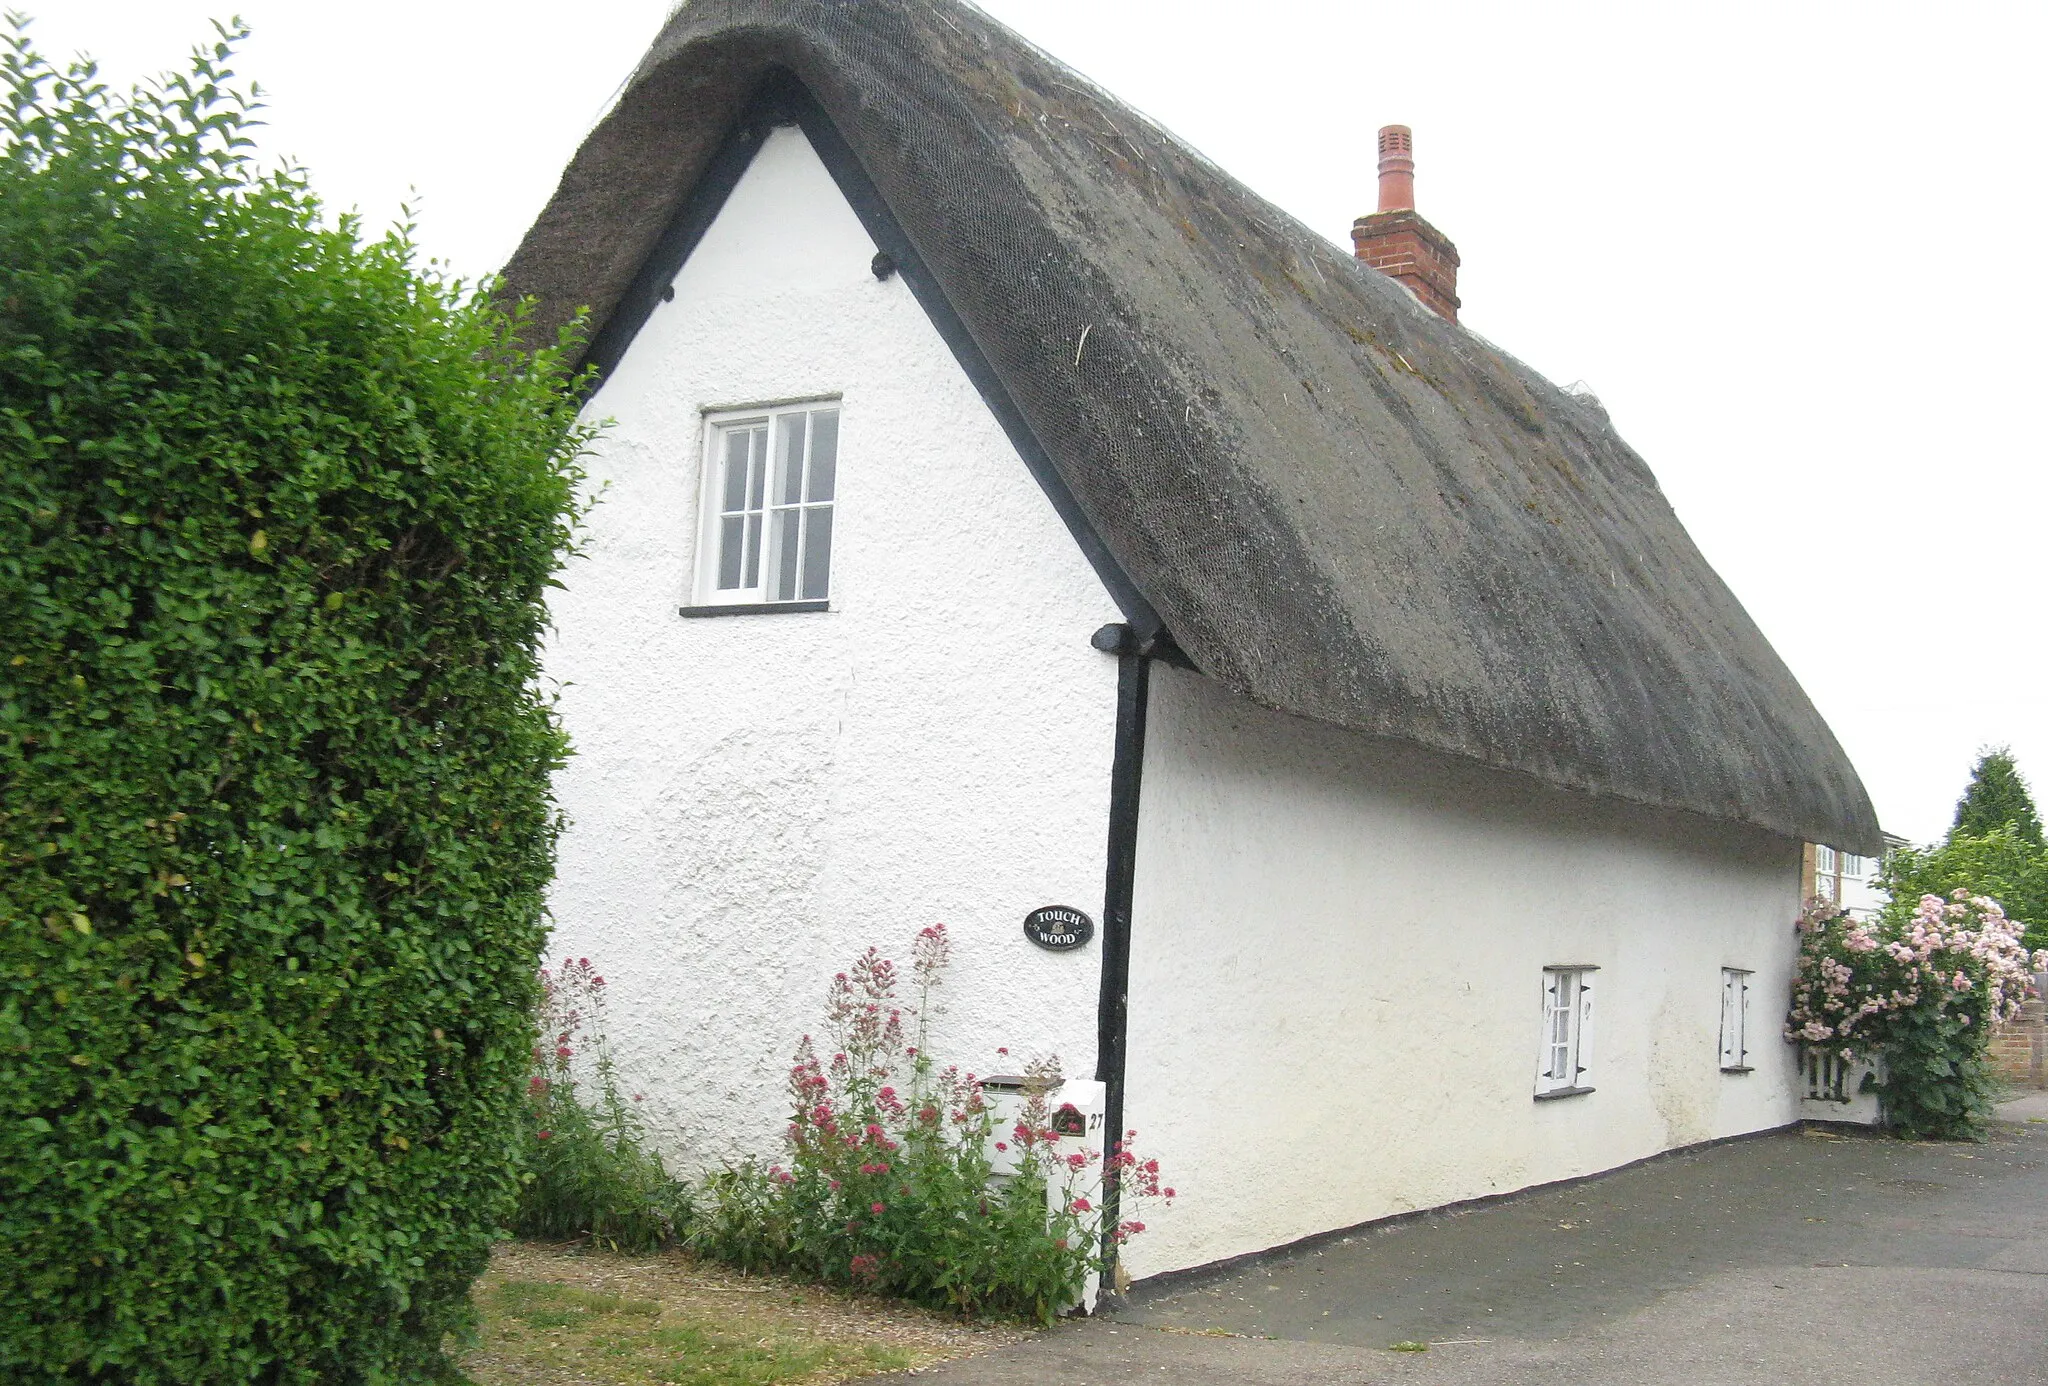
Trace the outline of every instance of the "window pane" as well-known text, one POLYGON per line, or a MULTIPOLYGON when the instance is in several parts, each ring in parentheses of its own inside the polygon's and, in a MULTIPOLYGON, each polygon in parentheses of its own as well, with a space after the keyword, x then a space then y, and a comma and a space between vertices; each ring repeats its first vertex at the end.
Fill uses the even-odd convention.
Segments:
POLYGON ((833 513, 831 506, 808 508, 804 539, 802 598, 809 600, 825 599, 828 595, 830 555, 833 513))
POLYGON ((793 508, 774 512, 773 582, 767 599, 775 601, 792 600, 795 596, 799 551, 799 526, 803 511, 793 508))
POLYGON ((746 430, 734 430, 725 433, 725 453, 722 509, 726 512, 734 512, 744 508, 744 504, 750 432, 746 430))
POLYGON ((745 518, 745 557, 743 565, 743 587, 751 589, 759 585, 761 518, 760 513, 750 513, 745 518))
POLYGON ((810 415, 812 437, 810 463, 810 478, 805 498, 812 502, 833 500, 836 477, 836 449, 839 419, 838 410, 816 410, 810 415))
POLYGON ((743 544, 743 519, 737 516, 730 516, 721 520, 719 532, 718 587, 722 590, 739 589, 743 544))
POLYGON ((777 477, 774 492, 777 503, 796 503, 802 499, 802 489, 806 416, 800 412, 780 416, 776 421, 779 437, 777 477))
POLYGON ((767 429, 758 428, 750 431, 751 450, 748 473, 747 509, 758 509, 762 506, 766 466, 766 447, 767 429))

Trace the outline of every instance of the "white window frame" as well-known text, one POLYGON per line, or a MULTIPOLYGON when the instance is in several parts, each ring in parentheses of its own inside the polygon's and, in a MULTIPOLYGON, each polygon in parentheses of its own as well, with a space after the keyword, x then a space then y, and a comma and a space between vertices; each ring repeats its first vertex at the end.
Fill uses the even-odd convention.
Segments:
MULTIPOLYGON (((826 574, 822 591, 813 590, 803 566, 810 558, 803 539, 818 522, 832 527, 837 511, 837 474, 844 451, 838 440, 844 412, 839 397, 827 396, 755 406, 706 410, 703 421, 697 555, 689 614, 720 614, 738 610, 825 610, 832 599, 832 550, 837 536, 828 527, 823 546, 826 574), (823 499, 813 498, 807 485, 800 483, 793 502, 784 491, 787 462, 782 445, 788 419, 827 412, 834 417, 833 479, 823 499), (728 439, 737 431, 760 434, 759 485, 742 486, 738 510, 727 507, 726 485, 728 439), (735 518, 743 546, 737 576, 753 576, 753 583, 721 588, 726 520, 735 518), (775 596, 776 570, 788 557, 795 590, 775 596), (795 555, 788 553, 786 534, 792 527, 797 534, 795 555)), ((803 467, 816 466, 817 427, 806 422, 803 467)))
POLYGON ((1752 970, 1724 966, 1722 977, 1719 1062, 1723 1073, 1745 1074, 1753 1070, 1747 1062, 1747 1040, 1752 970))
POLYGON ((1825 844, 1814 844, 1814 897, 1832 905, 1840 905, 1842 898, 1842 855, 1834 848, 1825 844))
POLYGON ((1535 1096, 1539 1101, 1591 1093, 1593 979, 1599 967, 1588 964, 1547 965, 1543 971, 1542 1015, 1535 1096))

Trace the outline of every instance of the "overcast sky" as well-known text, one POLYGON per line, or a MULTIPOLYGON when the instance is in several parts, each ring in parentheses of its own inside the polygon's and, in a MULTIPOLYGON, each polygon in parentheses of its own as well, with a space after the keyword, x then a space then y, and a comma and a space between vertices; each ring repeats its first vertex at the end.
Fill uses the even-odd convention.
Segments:
MULTIPOLYGON (((1293 215, 1347 247, 1350 220, 1374 208, 1374 129, 1395 121, 1415 128, 1419 209, 1460 246, 1465 324, 1563 384, 1585 380, 1655 471, 1678 513, 1826 716, 1861 771, 1888 829, 1922 841, 1941 834, 1978 746, 2005 742, 2048 789, 2048 657, 2039 616, 2045 502, 2041 325, 2048 305, 2043 74, 2048 4, 1586 3, 1330 0, 987 0, 993 14, 1157 120, 1293 215)), ((256 29, 237 66, 268 92, 266 153, 295 156, 327 200, 383 225, 410 194, 424 251, 470 277, 499 267, 670 8, 669 1, 247 0, 239 9, 256 29)), ((21 0, 48 55, 89 51, 119 85, 174 65, 230 6, 187 0, 21 0)))

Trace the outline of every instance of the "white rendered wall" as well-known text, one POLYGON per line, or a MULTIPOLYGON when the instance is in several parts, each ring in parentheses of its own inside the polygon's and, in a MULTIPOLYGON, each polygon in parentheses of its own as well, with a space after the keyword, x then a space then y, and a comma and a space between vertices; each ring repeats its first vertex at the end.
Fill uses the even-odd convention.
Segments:
POLYGON ((1030 908, 1056 903, 1101 912, 1117 662, 1089 648, 1090 633, 1120 616, 1044 495, 902 281, 871 276, 874 247, 803 135, 786 128, 773 134, 587 413, 617 421, 589 468, 598 505, 556 601, 547 664, 576 753, 556 785, 571 825, 562 843, 550 956, 588 956, 608 980, 610 1037, 632 1091, 644 1092, 666 1149, 689 1169, 738 1153, 773 1154, 785 1119, 787 1058, 800 1033, 818 1029, 828 980, 870 944, 905 962, 916 929, 943 920, 955 936, 956 961, 933 1051, 986 1073, 998 1048, 1057 1051, 1069 1075, 1093 1077, 1100 944, 1057 956, 1029 945, 1020 926, 1030 908), (830 612, 685 619, 696 555, 703 410, 829 395, 843 399, 830 612))
POLYGON ((1671 1147, 1792 1122, 1800 1116, 1794 1050, 1779 1037, 1794 953, 1801 847, 1760 832, 1549 789, 1532 780, 1259 709, 1201 677, 1154 666, 1134 899, 1126 1118, 1180 1197, 1127 1251, 1134 1276, 1197 1265, 1380 1217, 1598 1171, 1671 1147), (1590 1095, 1536 1102, 1543 966, 1597 963, 1590 1095), (1753 968, 1747 1075, 1719 1071, 1721 968, 1753 968))

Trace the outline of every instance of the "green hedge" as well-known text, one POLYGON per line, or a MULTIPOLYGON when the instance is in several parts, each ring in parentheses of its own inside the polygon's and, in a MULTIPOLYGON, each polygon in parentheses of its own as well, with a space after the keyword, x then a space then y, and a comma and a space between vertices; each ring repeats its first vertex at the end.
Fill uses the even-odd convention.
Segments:
POLYGON ((522 354, 511 322, 469 290, 416 269, 404 234, 362 245, 350 220, 326 226, 301 174, 259 174, 244 160, 246 101, 223 87, 233 33, 165 86, 121 96, 43 65, 18 29, 7 42, 0 178, 0 1009, 0 1379, 155 1383, 408 1381, 448 1377, 443 1335, 466 1327, 469 1286, 514 1199, 543 904, 558 824, 547 781, 565 746, 535 677, 545 589, 570 540, 581 433, 556 351, 522 354))

